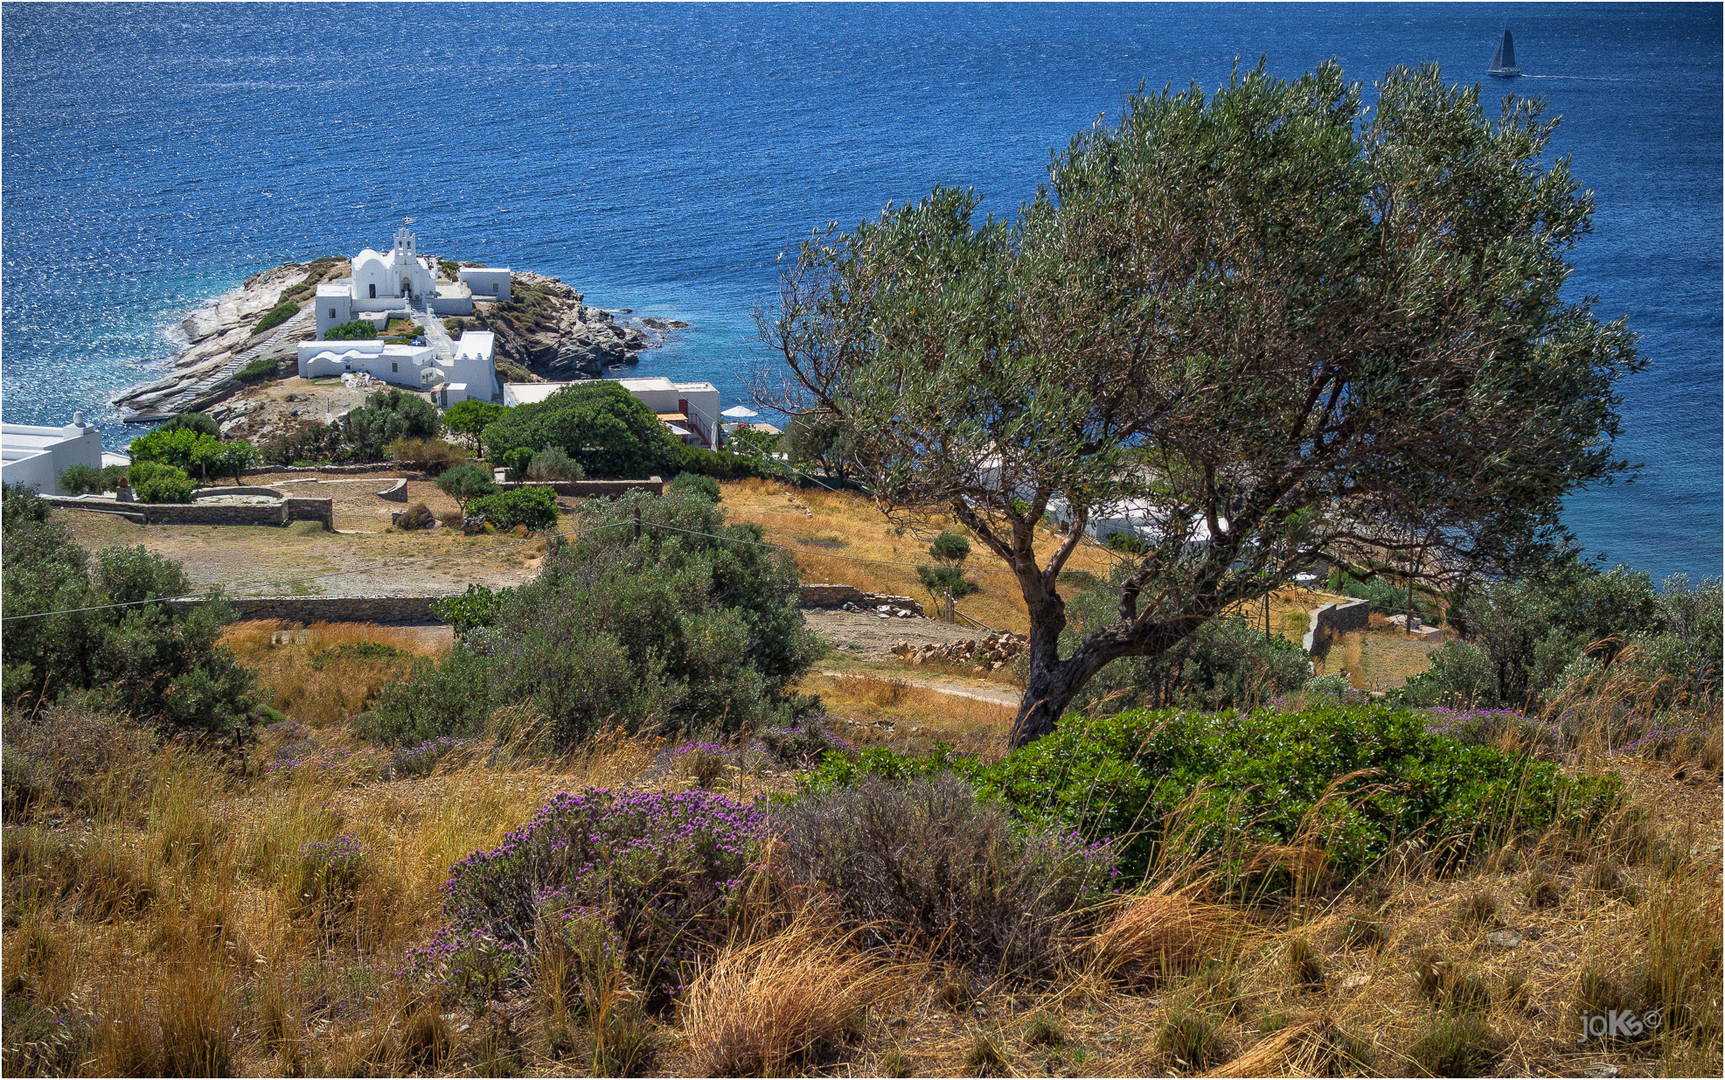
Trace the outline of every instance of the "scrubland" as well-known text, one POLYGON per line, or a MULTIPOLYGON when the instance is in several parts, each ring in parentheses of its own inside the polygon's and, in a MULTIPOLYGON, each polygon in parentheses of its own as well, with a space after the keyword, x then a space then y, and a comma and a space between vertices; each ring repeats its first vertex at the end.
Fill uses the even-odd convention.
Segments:
MULTIPOLYGON (((1572 1074, 1611 1065, 1626 1075, 1720 1071, 1719 726, 1654 760, 1581 743, 1561 763, 1567 773, 1617 772, 1622 794, 1595 820, 1504 831, 1470 860, 1446 866, 1417 844, 1338 876, 1311 835, 1262 856, 1304 868, 1294 889, 1242 894, 1231 871, 1202 859, 1157 858, 1140 878, 1099 879, 1084 850, 1025 847, 996 811, 938 788, 847 787, 826 802, 754 803, 756 796, 794 791, 810 775, 752 738, 692 750, 649 735, 602 734, 570 754, 535 745, 529 724, 499 724, 512 735, 385 751, 355 740, 344 721, 399 670, 442 646, 397 629, 239 624, 226 637, 280 719, 242 751, 165 743, 129 721, 63 704, 8 723, 7 741, 42 763, 28 802, 8 805, 5 835, 5 1069, 10 1074, 701 1074, 941 1075, 1572 1074), (685 905, 693 946, 666 926, 624 942, 581 930, 596 899, 572 876, 559 917, 567 929, 510 961, 461 942, 454 904, 499 897, 500 863, 467 858, 538 842, 526 824, 554 794, 594 788, 689 805, 755 807, 766 821, 723 904, 704 906, 686 880, 657 894, 685 905), (1661 1025, 1640 1035, 1582 1039, 1583 1012, 1662 1010, 1661 1025), (848 879, 835 865, 809 867, 811 830, 876 875, 848 879), (898 896, 885 881, 914 870, 927 888, 898 896)), ((1011 709, 874 677, 804 680, 826 698, 833 735, 911 761, 944 745, 999 761, 1011 709)))

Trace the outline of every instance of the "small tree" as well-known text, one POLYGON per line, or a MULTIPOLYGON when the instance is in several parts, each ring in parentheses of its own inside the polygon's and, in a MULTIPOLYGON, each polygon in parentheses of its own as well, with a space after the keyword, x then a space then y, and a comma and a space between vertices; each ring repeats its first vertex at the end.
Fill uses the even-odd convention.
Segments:
POLYGON ((978 587, 964 577, 962 565, 970 553, 970 542, 961 534, 943 530, 930 545, 929 552, 938 562, 937 566, 921 566, 917 568, 919 580, 938 603, 947 592, 957 599, 978 592, 978 587))
POLYGON ((469 502, 496 492, 497 488, 488 468, 475 464, 466 464, 444 471, 436 481, 438 489, 458 502, 464 514, 469 502))
POLYGON ((976 195, 947 188, 841 235, 834 226, 801 246, 759 328, 790 369, 786 412, 825 411, 845 422, 879 505, 894 515, 954 517, 1015 575, 1030 617, 1029 674, 1012 740, 1018 746, 1049 732, 1088 680, 1117 658, 1161 656, 1219 614, 1260 597, 1327 558, 1369 568, 1407 561, 1397 572, 1427 578, 1472 566, 1507 572, 1561 535, 1560 504, 1570 490, 1619 475, 1616 380, 1642 368, 1623 322, 1601 323, 1588 300, 1563 297, 1570 248, 1590 227, 1592 200, 1548 145, 1554 129, 1538 103, 1509 99, 1496 121, 1485 118, 1477 88, 1446 87, 1437 68, 1391 71, 1370 111, 1336 64, 1288 83, 1251 71, 1209 96, 1197 89, 1131 97, 1118 122, 1081 134, 1051 163, 1049 182, 1015 219, 975 222, 976 195), (1113 620, 1065 650, 1061 572, 1093 521, 1125 511, 1149 521, 1146 552, 1133 556, 1113 620))
POLYGON ((501 404, 470 398, 457 403, 443 413, 443 424, 446 429, 456 434, 478 450, 480 442, 479 437, 486 427, 502 417, 507 411, 501 404))
POLYGON ((796 463, 816 465, 842 482, 853 468, 851 462, 855 452, 855 442, 842 420, 828 412, 818 411, 793 415, 789 420, 783 444, 790 459, 796 463))

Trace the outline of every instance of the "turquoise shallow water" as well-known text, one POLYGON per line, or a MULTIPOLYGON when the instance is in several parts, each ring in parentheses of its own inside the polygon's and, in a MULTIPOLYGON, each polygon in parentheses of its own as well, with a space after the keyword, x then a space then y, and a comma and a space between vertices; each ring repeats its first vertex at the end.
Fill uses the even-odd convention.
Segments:
POLYGON ((1371 80, 1393 64, 1437 61, 1454 80, 1479 80, 1502 22, 1512 24, 1526 78, 1487 89, 1542 93, 1565 122, 1556 142, 1599 199, 1595 235, 1583 243, 1571 287, 1632 320, 1654 369, 1625 385, 1623 454, 1645 465, 1636 481, 1574 496, 1569 521, 1588 548, 1656 573, 1719 574, 1721 545, 1721 14, 1718 6, 1562 5, 706 7, 702 6, 8 5, 0 13, 0 244, 0 406, 8 420, 57 421, 75 407, 96 414, 122 442, 108 398, 157 372, 172 348, 163 332, 191 306, 278 262, 381 245, 407 214, 429 250, 561 275, 599 305, 687 319, 695 327, 642 362, 640 373, 711 379, 736 400, 764 358, 753 341, 749 310, 772 293, 776 256, 817 224, 856 221, 944 182, 976 186, 992 211, 1009 213, 1041 180, 1050 152, 1141 83, 1215 86, 1239 56, 1291 76, 1335 55, 1353 77, 1371 80))

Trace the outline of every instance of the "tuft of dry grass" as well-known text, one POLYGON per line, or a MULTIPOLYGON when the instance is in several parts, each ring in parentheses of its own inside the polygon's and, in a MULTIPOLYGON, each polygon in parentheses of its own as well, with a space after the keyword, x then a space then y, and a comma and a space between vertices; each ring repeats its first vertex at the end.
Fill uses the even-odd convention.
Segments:
POLYGON ((1134 896, 1114 912, 1088 942, 1088 949, 1095 973, 1133 983, 1152 981, 1168 975, 1196 971, 1204 965, 1236 955, 1260 936, 1258 929, 1237 909, 1196 899, 1190 891, 1134 896))
POLYGON ((949 693, 907 681, 863 673, 847 673, 840 675, 809 675, 796 686, 801 693, 818 693, 828 713, 837 720, 833 732, 858 745, 885 745, 895 749, 926 750, 938 742, 951 745, 958 752, 993 760, 1004 756, 1017 705, 949 693))
POLYGON ((700 1075, 781 1075, 793 1062, 810 1063, 858 1029, 860 1016, 873 1006, 884 1004, 904 990, 905 970, 881 964, 856 949, 851 936, 833 933, 836 917, 815 905, 800 910, 786 928, 762 941, 732 945, 694 979, 681 1010, 681 1022, 700 1075))

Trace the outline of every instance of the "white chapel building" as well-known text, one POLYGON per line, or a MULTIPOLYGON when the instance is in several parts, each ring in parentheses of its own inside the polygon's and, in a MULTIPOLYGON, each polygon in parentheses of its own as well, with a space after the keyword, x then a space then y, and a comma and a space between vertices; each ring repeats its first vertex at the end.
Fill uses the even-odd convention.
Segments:
POLYGON ((454 282, 440 275, 437 260, 418 253, 416 235, 404 226, 396 232, 392 249, 387 255, 366 248, 353 257, 351 278, 318 285, 315 296, 316 339, 298 345, 298 373, 304 378, 363 373, 385 383, 419 391, 435 391, 443 408, 470 397, 495 402, 501 395, 494 364, 495 335, 490 331, 468 330, 455 342, 442 330, 441 317, 472 315, 476 303, 508 302, 512 297, 510 268, 461 267, 454 282), (422 344, 387 343, 383 340, 325 340, 326 332, 343 323, 364 320, 381 330, 392 316, 412 319, 419 324, 422 344))

